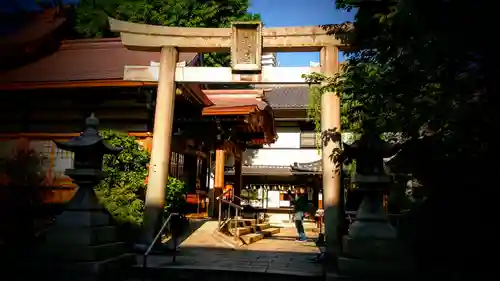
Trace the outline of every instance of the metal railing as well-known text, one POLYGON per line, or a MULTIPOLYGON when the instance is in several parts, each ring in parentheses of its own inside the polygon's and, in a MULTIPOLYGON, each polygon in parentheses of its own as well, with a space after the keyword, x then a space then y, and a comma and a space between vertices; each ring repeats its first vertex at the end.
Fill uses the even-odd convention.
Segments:
MULTIPOLYGON (((148 247, 143 255, 142 276, 142 280, 145 281, 146 279, 147 259, 153 248, 156 243, 161 236, 166 227, 168 226, 171 220, 174 216, 179 216, 179 214, 177 213, 171 213, 165 221, 153 240, 148 247)), ((174 247, 173 251, 172 262, 175 263, 176 259, 177 243, 177 239, 172 233, 172 238, 174 243, 173 247, 174 247)))
MULTIPOLYGON (((256 226, 259 222, 261 214, 260 208, 254 208, 254 218, 255 224, 256 226)), ((241 205, 243 205, 241 202, 246 202, 246 206, 252 207, 248 198, 244 198, 234 195, 233 194, 234 198, 235 198, 239 200, 241 205)))
MULTIPOLYGON (((239 240, 238 221, 240 213, 240 210, 244 210, 242 206, 238 205, 233 202, 223 199, 228 193, 233 190, 228 190, 216 198, 218 201, 218 231, 221 231, 223 227, 229 223, 234 222, 233 226, 235 239, 237 241, 239 240), (227 214, 225 218, 223 218, 223 203, 228 205, 228 207, 226 215, 227 214), (231 219, 231 207, 234 208, 234 214, 235 212, 234 220, 231 219)), ((230 196, 233 198, 236 196, 232 195, 230 196)), ((238 196, 237 198, 241 200, 238 196)), ((228 226, 231 228, 231 225, 228 226)))
MULTIPOLYGON (((231 198, 234 195, 229 193, 233 192, 233 190, 232 189, 228 189, 230 190, 227 190, 217 197, 216 198, 217 202, 218 200, 218 229, 220 230, 223 225, 222 220, 222 214, 223 216, 222 209, 222 204, 221 200, 225 200, 223 199, 229 194, 231 198)), ((230 209, 228 208, 227 212, 227 216, 224 220, 224 224, 226 224, 228 219, 230 218, 230 209)))

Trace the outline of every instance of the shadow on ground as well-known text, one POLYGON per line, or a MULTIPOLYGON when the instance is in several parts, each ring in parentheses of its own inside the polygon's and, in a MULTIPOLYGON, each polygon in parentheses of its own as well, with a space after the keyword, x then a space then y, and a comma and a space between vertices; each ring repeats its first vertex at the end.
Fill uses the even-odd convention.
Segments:
POLYGON ((182 246, 174 263, 170 256, 160 255, 149 256, 147 263, 147 272, 142 271, 140 265, 136 266, 136 274, 147 274, 147 278, 177 280, 271 280, 324 280, 323 265, 313 261, 317 254, 312 253, 304 253, 277 251, 268 251, 244 249, 232 249, 212 247, 190 246, 182 246))
MULTIPOLYGON (((138 263, 134 268, 133 275, 138 278, 178 280, 239 280, 324 280, 324 272, 322 264, 314 262, 318 252, 309 245, 295 242, 295 237, 290 235, 295 230, 287 228, 281 237, 266 238, 250 245, 241 247, 231 247, 219 240, 213 234, 217 229, 217 221, 209 220, 191 219, 189 228, 179 239, 179 249, 174 260, 171 254, 156 254, 148 257, 146 270, 142 269, 143 257, 138 255, 138 263)), ((172 246, 171 239, 167 245, 172 246)))

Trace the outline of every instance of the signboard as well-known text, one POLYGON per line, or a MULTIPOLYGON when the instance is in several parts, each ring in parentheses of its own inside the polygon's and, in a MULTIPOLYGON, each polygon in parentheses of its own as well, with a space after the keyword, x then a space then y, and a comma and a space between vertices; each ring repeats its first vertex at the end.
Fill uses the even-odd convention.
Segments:
POLYGON ((231 57, 231 66, 234 71, 261 71, 262 67, 261 65, 262 47, 262 22, 241 22, 232 24, 232 34, 231 57))

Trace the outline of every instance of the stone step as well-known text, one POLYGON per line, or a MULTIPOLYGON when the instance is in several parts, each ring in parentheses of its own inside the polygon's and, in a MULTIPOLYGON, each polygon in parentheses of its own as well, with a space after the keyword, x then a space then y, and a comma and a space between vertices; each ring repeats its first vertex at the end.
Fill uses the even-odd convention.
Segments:
POLYGON ((29 271, 34 273, 35 275, 47 280, 73 280, 77 281, 92 280, 124 280, 128 274, 127 269, 134 265, 136 262, 136 255, 134 254, 126 253, 121 255, 98 261, 92 261, 72 263, 73 262, 54 262, 49 260, 37 262, 36 267, 29 271))
POLYGON ((236 222, 238 226, 253 226, 255 225, 255 221, 253 220, 247 220, 233 219, 230 223, 229 225, 233 226, 236 222))
POLYGON ((280 232, 280 228, 276 228, 272 227, 270 228, 268 228, 260 231, 260 233, 261 233, 266 237, 267 237, 271 236, 280 232))
POLYGON ((223 270, 219 268, 207 266, 201 266, 175 265, 169 266, 156 267, 152 268, 150 267, 144 272, 139 264, 134 267, 127 281, 159 281, 163 280, 174 281, 199 280, 210 281, 239 281, 248 280, 271 281, 325 281, 325 276, 322 274, 316 274, 295 270, 286 269, 278 270, 265 270, 261 267, 251 266, 252 265, 245 266, 227 267, 223 270))
POLYGON ((269 223, 260 223, 262 224, 257 224, 256 227, 258 231, 261 231, 271 227, 269 223))
POLYGON ((125 253, 125 242, 112 242, 114 243, 109 243, 97 245, 92 245, 60 244, 47 244, 40 248, 40 252, 46 257, 49 257, 55 260, 70 261, 76 261, 80 262, 102 260, 108 259, 125 253))
POLYGON ((232 220, 237 220, 239 222, 244 222, 248 223, 255 224, 257 220, 257 223, 261 222, 261 220, 251 219, 241 218, 241 217, 239 218, 235 218, 232 220))
POLYGON ((239 227, 230 229, 229 231, 233 236, 236 235, 241 236, 253 232, 253 228, 251 226, 248 226, 244 227, 239 227))
POLYGON ((248 233, 250 234, 241 235, 240 238, 244 243, 248 245, 252 243, 256 242, 264 238, 264 235, 261 233, 248 233))

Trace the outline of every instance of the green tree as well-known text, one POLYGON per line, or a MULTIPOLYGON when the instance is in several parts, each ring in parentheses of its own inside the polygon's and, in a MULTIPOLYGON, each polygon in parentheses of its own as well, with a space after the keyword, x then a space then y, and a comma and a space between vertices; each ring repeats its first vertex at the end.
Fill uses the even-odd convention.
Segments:
MULTIPOLYGON (((355 51, 351 53, 342 73, 333 77, 310 76, 314 80, 327 80, 328 86, 319 89, 319 95, 325 90, 334 90, 338 92, 346 109, 344 113, 346 118, 355 122, 375 121, 380 131, 401 132, 412 139, 403 149, 401 156, 407 160, 399 162, 407 172, 412 173, 426 187, 429 200, 424 206, 418 226, 416 247, 419 259, 427 266, 427 270, 438 272, 449 271, 443 264, 463 264, 464 260, 451 260, 476 255, 473 246, 459 245, 468 251, 459 257, 452 254, 457 245, 450 240, 439 237, 453 237, 462 241, 469 241, 476 229, 464 227, 464 220, 476 220, 475 225, 484 225, 491 218, 489 210, 494 207, 492 190, 486 178, 470 171, 471 165, 480 163, 482 173, 496 174, 500 171, 494 155, 495 139, 492 130, 500 119, 494 100, 498 90, 497 81, 500 70, 498 53, 499 41, 490 35, 499 27, 495 17, 496 9, 488 1, 437 1, 395 0, 388 1, 338 0, 337 7, 343 9, 357 9, 351 43, 355 51), (464 203, 471 209, 480 209, 488 215, 473 219, 462 212, 464 203), (445 219, 437 221, 436 214, 445 219), (475 199, 470 198, 473 191, 475 199)), ((491 242, 495 240, 486 234, 481 240, 491 242)), ((331 33, 338 33, 337 26, 330 26, 331 33)), ((465 270, 473 270, 466 265, 465 270)))
MULTIPOLYGON (((493 123, 497 118, 497 111, 487 104, 491 103, 492 94, 496 92, 496 77, 498 70, 496 49, 498 45, 491 37, 478 36, 471 40, 462 34, 473 34, 476 29, 470 22, 487 22, 486 29, 491 29, 498 24, 491 21, 492 17, 485 17, 481 10, 488 10, 488 2, 478 1, 473 5, 468 1, 436 1, 429 7, 426 1, 361 1, 337 0, 337 7, 344 9, 358 8, 352 44, 356 51, 350 53, 342 73, 333 77, 309 76, 313 80, 327 80, 328 85, 317 90, 319 96, 326 90, 334 90, 342 96, 344 124, 360 124, 366 120, 374 120, 381 131, 400 131, 407 137, 417 137, 424 131, 440 141, 450 157, 462 156, 475 162, 471 157, 487 156, 492 138, 488 128, 494 127, 493 123), (467 19, 462 18, 462 14, 468 14, 467 19), (458 33, 457 26, 461 27, 458 33)), ((338 26, 330 26, 332 33, 339 33, 338 26)), ((361 129, 358 125, 353 129, 361 129)))
MULTIPOLYGON (((214 0, 100 0, 84 0, 77 6, 75 16, 75 30, 82 38, 116 37, 119 34, 113 34, 109 29, 107 20, 109 16, 122 20, 139 23, 168 26, 193 27, 229 27, 232 21, 237 21, 260 20, 260 15, 248 13, 249 4, 249 0, 226 0, 222 1, 214 0)), ((225 66, 229 64, 228 54, 206 54, 204 57, 204 64, 212 66, 225 66)))

